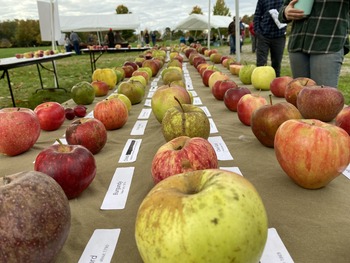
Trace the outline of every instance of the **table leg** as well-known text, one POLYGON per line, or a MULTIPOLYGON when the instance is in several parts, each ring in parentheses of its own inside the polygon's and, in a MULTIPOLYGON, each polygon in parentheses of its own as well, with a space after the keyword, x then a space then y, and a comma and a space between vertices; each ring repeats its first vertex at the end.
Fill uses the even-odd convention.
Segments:
POLYGON ((15 101, 12 89, 10 78, 9 74, 7 69, 6 68, 0 78, 1 79, 3 79, 5 76, 5 74, 7 79, 8 85, 8 86, 10 93, 13 106, 14 107, 16 107, 15 101))

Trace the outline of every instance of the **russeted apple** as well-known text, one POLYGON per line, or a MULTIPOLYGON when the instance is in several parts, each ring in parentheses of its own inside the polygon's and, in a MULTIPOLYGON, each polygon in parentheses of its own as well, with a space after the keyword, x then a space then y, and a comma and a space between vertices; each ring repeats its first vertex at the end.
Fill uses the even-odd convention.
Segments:
POLYGON ((164 137, 167 142, 175 138, 180 136, 197 137, 201 137, 205 139, 209 138, 210 130, 210 125, 209 120, 207 116, 203 110, 199 107, 191 104, 183 104, 174 96, 174 100, 179 104, 170 108, 166 111, 162 120, 162 132, 164 137))
POLYGON ((197 262, 218 262, 222 263, 237 262, 259 262, 264 249, 267 238, 268 224, 266 210, 258 192, 248 180, 235 173, 218 169, 205 169, 173 175, 159 182, 146 196, 138 209, 135 226, 135 236, 137 247, 144 263, 197 262))

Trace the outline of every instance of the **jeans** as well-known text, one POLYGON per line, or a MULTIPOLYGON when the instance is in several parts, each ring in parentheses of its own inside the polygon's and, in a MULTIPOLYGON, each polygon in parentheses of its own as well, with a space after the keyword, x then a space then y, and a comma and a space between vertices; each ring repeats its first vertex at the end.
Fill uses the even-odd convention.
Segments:
POLYGON ((338 83, 339 76, 344 56, 344 52, 342 48, 340 51, 334 53, 324 54, 308 54, 301 52, 290 52, 289 54, 292 73, 294 78, 299 77, 307 77, 313 79, 318 85, 322 85, 334 87, 337 87, 338 83))
POLYGON ((79 55, 81 54, 79 43, 79 41, 73 41, 73 43, 74 49, 76 54, 79 55))
POLYGON ((230 48, 230 54, 235 54, 236 52, 235 40, 235 36, 231 35, 230 36, 229 40, 230 48))
POLYGON ((281 63, 285 46, 286 39, 285 36, 277 38, 267 38, 260 34, 257 34, 256 37, 256 53, 257 63, 256 61, 257 66, 263 66, 267 65, 268 56, 270 52, 271 60, 271 66, 275 69, 276 75, 278 78, 280 75, 281 63))

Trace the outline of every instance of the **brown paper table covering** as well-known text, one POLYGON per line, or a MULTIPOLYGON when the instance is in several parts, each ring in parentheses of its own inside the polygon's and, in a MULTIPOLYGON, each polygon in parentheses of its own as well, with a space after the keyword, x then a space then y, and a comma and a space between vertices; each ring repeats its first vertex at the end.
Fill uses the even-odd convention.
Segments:
MULTIPOLYGON (((199 74, 189 63, 187 67, 190 73, 193 85, 204 106, 207 106, 218 129, 219 133, 210 135, 222 137, 235 160, 229 161, 220 161, 219 166, 237 166, 246 178, 252 182, 260 194, 267 210, 270 227, 276 228, 287 249, 295 262, 306 263, 313 263, 350 262, 350 182, 345 176, 341 175, 324 188, 317 190, 306 190, 293 183, 285 174, 280 167, 275 157, 274 150, 261 145, 251 131, 250 127, 241 124, 236 113, 228 111, 223 102, 215 99, 208 88, 203 85, 199 74)), ((97 173, 96 177, 88 189, 79 197, 70 201, 72 217, 72 224, 69 236, 56 262, 63 263, 77 262, 95 229, 106 229, 121 228, 121 233, 111 262, 126 263, 135 263, 142 262, 137 249, 134 237, 134 227, 137 210, 142 200, 152 187, 153 183, 151 176, 151 162, 155 153, 160 146, 165 143, 161 131, 161 126, 151 113, 144 135, 131 137, 130 133, 142 109, 147 107, 143 102, 137 105, 133 105, 126 125, 121 129, 108 132, 108 142, 102 151, 95 156, 97 167, 97 173), (119 210, 99 210, 114 173, 116 167, 135 167, 134 173, 125 209, 119 210), (142 142, 136 163, 119 164, 118 161, 126 141, 131 138, 141 138, 142 142)), ((62 138, 70 121, 66 120, 64 124, 59 130, 51 132, 42 131, 39 140, 32 149, 25 153, 15 157, 0 156, 0 165, 1 175, 10 174, 25 170, 33 170, 33 161, 40 151, 54 142, 56 138, 62 138)), ((241 85, 240 81, 228 71, 219 65, 220 69, 241 85)), ((88 111, 92 110, 94 105, 105 97, 95 99, 94 104, 88 106, 88 111)), ((262 91, 262 95, 268 97, 269 91, 262 91)), ((274 102, 283 101, 274 97, 274 102)), ((68 105, 74 105, 73 101, 68 101, 68 105)), ((248 86, 253 92, 257 92, 252 87, 248 86)))

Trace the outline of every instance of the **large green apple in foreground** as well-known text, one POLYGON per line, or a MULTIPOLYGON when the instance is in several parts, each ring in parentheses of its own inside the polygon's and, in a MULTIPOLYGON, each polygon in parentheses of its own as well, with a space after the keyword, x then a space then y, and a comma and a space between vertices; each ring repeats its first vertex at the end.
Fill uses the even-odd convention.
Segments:
POLYGON ((217 169, 207 169, 174 175, 162 180, 150 191, 141 204, 138 211, 136 221, 135 236, 138 249, 142 258, 145 263, 195 262, 242 263, 255 263, 259 262, 266 242, 268 225, 266 212, 260 196, 252 184, 245 178, 235 173, 217 169))

